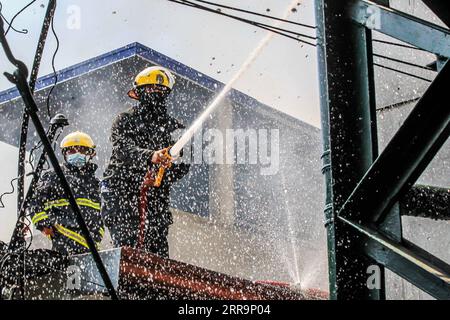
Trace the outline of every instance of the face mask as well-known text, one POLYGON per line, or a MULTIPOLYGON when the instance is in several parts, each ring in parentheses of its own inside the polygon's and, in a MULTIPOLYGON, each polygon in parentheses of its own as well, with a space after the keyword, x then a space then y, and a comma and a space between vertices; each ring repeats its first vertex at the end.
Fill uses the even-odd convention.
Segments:
POLYGON ((140 101, 143 103, 159 104, 163 102, 164 102, 168 95, 167 93, 159 92, 154 92, 150 93, 143 91, 140 96, 140 101))
POLYGON ((83 167, 87 162, 87 156, 83 154, 79 153, 75 153, 66 156, 66 161, 71 165, 75 166, 79 168, 83 167))

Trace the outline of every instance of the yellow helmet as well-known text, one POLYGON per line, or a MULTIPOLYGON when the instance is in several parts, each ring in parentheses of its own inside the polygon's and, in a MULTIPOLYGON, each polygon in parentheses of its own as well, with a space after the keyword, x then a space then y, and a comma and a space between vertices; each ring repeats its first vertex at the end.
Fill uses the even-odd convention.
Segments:
POLYGON ((153 66, 147 68, 142 71, 136 76, 134 81, 133 88, 128 93, 129 97, 137 100, 139 99, 135 89, 141 86, 148 85, 160 85, 172 90, 173 86, 175 83, 175 78, 171 72, 167 69, 163 67, 157 66, 153 66))
POLYGON ((91 151, 94 151, 95 147, 96 147, 91 137, 87 134, 79 131, 75 131, 65 136, 62 140, 60 146, 63 150, 66 148, 79 146, 80 147, 85 147, 93 150, 91 151))

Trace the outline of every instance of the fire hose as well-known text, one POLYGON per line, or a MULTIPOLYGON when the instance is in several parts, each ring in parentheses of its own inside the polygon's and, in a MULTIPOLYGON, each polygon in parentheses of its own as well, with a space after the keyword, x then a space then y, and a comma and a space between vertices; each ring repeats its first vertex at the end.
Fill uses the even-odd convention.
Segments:
POLYGON ((162 157, 169 161, 167 165, 157 164, 151 164, 147 171, 140 188, 139 205, 139 230, 138 237, 137 248, 142 249, 144 243, 146 228, 147 213, 148 203, 148 196, 147 194, 151 187, 160 187, 165 173, 166 169, 171 167, 172 162, 174 158, 170 154, 169 148, 165 148, 163 154, 162 152, 162 157))

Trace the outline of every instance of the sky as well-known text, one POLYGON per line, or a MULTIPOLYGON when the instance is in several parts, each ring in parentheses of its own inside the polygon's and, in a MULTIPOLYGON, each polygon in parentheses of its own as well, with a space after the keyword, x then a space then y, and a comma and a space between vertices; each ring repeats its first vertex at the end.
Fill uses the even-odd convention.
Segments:
MULTIPOLYGON (((267 31, 221 16, 162 0, 58 0, 55 18, 55 29, 60 41, 60 48, 55 60, 56 70, 61 69, 113 50, 133 42, 139 42, 151 48, 222 82, 226 83, 232 78, 254 49, 266 35, 267 31)), ((233 87, 280 111, 318 127, 320 122, 316 48, 281 36, 275 35, 254 62, 233 87)), ((17 29, 29 29, 27 35, 10 31, 7 36, 14 53, 31 68, 35 50, 46 8, 47 1, 38 0, 15 20, 14 25, 17 29)), ((221 0, 215 2, 278 17, 282 17, 293 0, 221 0)), ((299 0, 295 11, 290 14, 287 19, 311 25, 315 25, 313 0, 299 0)), ((40 76, 51 73, 51 60, 56 44, 54 37, 49 33, 39 73, 40 76)), ((2 13, 8 20, 30 0, 2 0, 3 8, 2 13)), ((314 30, 294 25, 282 23, 280 27, 315 36, 314 30)), ((226 12, 272 25, 277 21, 224 10, 226 12)), ((12 66, 6 61, 2 51, 0 55, 0 70, 13 70, 12 66)), ((0 91, 11 87, 10 83, 0 75, 0 91)))

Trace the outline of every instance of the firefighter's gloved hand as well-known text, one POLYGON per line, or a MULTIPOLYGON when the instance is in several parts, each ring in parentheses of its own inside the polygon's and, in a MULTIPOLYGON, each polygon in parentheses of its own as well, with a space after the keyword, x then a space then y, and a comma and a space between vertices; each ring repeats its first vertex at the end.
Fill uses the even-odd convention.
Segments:
POLYGON ((44 227, 42 230, 42 232, 44 235, 53 237, 54 236, 54 232, 53 227, 44 227))
POLYGON ((164 148, 166 149, 159 150, 154 152, 152 156, 151 160, 153 164, 159 164, 164 167, 166 167, 166 168, 170 166, 172 159, 170 155, 169 156, 168 148, 164 148))

